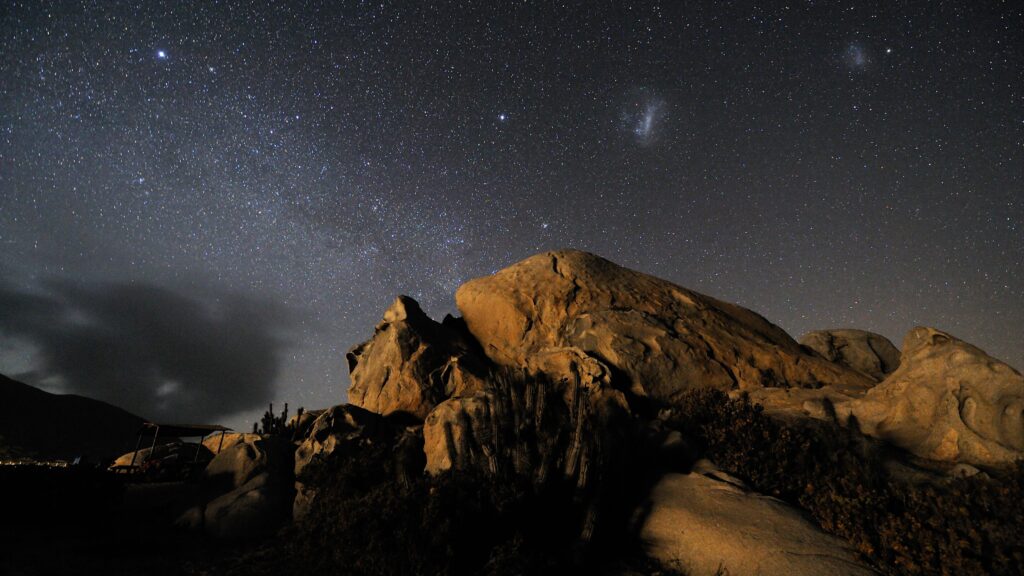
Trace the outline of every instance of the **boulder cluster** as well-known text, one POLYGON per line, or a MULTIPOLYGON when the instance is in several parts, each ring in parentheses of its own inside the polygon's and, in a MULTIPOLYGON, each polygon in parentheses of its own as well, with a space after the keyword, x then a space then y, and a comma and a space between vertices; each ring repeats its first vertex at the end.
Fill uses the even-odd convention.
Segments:
MULTIPOLYGON (((812 331, 799 342, 758 314, 580 251, 559 251, 535 255, 494 274, 466 282, 455 294, 461 318, 430 319, 413 299, 400 295, 385 312, 372 337, 347 353, 351 381, 347 404, 305 413, 288 424, 292 441, 246 436, 213 458, 207 476, 223 478, 222 490, 188 516, 214 534, 236 538, 270 527, 290 516, 300 520, 317 500, 316 471, 334 454, 365 443, 390 442, 402 476, 436 475, 470 469, 476 473, 517 476, 539 484, 558 478, 599 499, 602 474, 641 437, 685 453, 685 438, 636 431, 656 429, 660 411, 672 410, 687 392, 705 387, 751 398, 774 417, 792 420, 834 420, 901 449, 910 457, 989 470, 1007 466, 1024 457, 1024 378, 1012 368, 948 334, 932 328, 915 328, 905 337, 902 352, 883 336, 859 330, 812 331)), ((844 543, 824 533, 783 502, 757 494, 706 461, 687 471, 665 475, 650 492, 642 533, 651 543, 651 555, 680 562, 690 574, 712 574, 724 568, 733 574, 873 573, 844 543)), ((583 526, 584 538, 593 525, 595 511, 583 526)))

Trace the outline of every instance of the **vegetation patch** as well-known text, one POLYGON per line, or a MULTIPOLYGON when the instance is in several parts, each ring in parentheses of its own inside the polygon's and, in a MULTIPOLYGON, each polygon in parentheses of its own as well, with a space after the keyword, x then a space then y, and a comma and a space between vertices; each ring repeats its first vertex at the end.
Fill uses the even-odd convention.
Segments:
POLYGON ((732 399, 718 390, 705 389, 689 392, 677 405, 671 425, 699 444, 702 452, 724 470, 746 481, 753 488, 804 508, 823 529, 846 539, 886 573, 906 575, 941 574, 1018 574, 1024 563, 1024 462, 1005 472, 947 479, 942 482, 911 482, 892 475, 884 463, 889 449, 862 436, 855 423, 845 428, 833 422, 811 421, 795 424, 773 419, 746 398, 732 399))

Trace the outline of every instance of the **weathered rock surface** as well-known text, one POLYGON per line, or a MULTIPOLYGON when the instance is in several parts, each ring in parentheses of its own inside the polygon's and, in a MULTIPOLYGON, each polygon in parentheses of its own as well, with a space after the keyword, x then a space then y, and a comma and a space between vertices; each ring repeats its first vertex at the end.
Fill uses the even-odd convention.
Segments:
POLYGON ((401 295, 387 310, 370 340, 354 347, 347 355, 352 383, 348 392, 349 403, 383 415, 402 411, 423 420, 434 406, 452 395, 469 393, 478 388, 481 381, 478 375, 477 362, 471 352, 472 344, 465 341, 457 330, 434 321, 427 316, 413 299, 401 295))
POLYGON ((322 411, 308 427, 307 435, 295 450, 293 467, 296 493, 292 514, 295 519, 301 519, 309 510, 316 495, 316 490, 310 483, 320 465, 338 449, 348 443, 357 443, 372 438, 383 424, 381 416, 354 405, 339 405, 322 411))
POLYGON ((976 347, 934 328, 917 327, 904 338, 901 366, 862 398, 837 407, 838 413, 855 415, 863 432, 890 442, 924 458, 986 466, 999 466, 1024 457, 1024 378, 1019 372, 976 347))
POLYGON ((814 331, 804 335, 799 343, 813 350, 828 360, 856 370, 867 375, 876 381, 880 381, 898 368, 900 361, 900 351, 886 338, 878 334, 862 330, 848 329, 814 331))
POLYGON ((204 507, 203 524, 206 532, 214 537, 230 539, 245 539, 264 535, 280 526, 290 515, 293 499, 293 456, 291 443, 281 437, 258 437, 242 440, 217 454, 204 471, 204 487, 208 501, 204 507))
POLYGON ((799 513, 779 500, 748 491, 740 481, 716 469, 708 461, 701 461, 691 474, 667 474, 655 486, 650 496, 649 509, 640 533, 652 557, 693 576, 728 574, 732 576, 808 576, 824 574, 848 576, 865 576, 877 573, 857 559, 854 551, 843 542, 822 532, 799 513))
POLYGON ((212 454, 216 454, 222 451, 230 448, 240 443, 250 443, 255 442, 260 439, 260 435, 250 433, 224 432, 222 441, 221 433, 214 433, 203 439, 202 443, 212 454))
POLYGON ((487 390, 468 396, 454 397, 444 402, 431 412, 423 426, 424 449, 427 473, 436 474, 451 469, 475 469, 492 474, 513 475, 529 478, 539 484, 554 476, 576 479, 581 485, 597 475, 588 473, 592 464, 598 463, 621 445, 620 435, 628 410, 624 395, 608 385, 606 381, 590 379, 586 369, 571 364, 563 367, 576 375, 574 378, 551 382, 544 376, 499 372, 490 380, 487 390))
POLYGON ((295 495, 292 511, 292 518, 299 521, 310 511, 318 494, 317 481, 328 462, 336 458, 359 457, 359 450, 372 445, 388 447, 394 458, 397 481, 408 485, 414 478, 422 476, 425 464, 421 426, 404 426, 372 412, 353 405, 339 405, 322 411, 310 428, 308 436, 299 445, 294 455, 295 495))
POLYGON ((304 478, 310 465, 318 458, 325 458, 331 455, 338 446, 347 441, 356 440, 363 436, 372 435, 377 426, 381 425, 381 416, 351 404, 335 406, 321 412, 309 428, 307 436, 295 451, 294 472, 297 478, 304 478))
POLYGON ((289 518, 292 504, 291 484, 269 472, 262 472, 254 476, 241 486, 211 501, 206 505, 203 518, 205 531, 212 536, 223 539, 250 539, 270 534, 289 518))
POLYGON ((575 349, 601 362, 614 373, 617 384, 636 394, 671 402, 675 396, 694 386, 710 386, 724 389, 772 386, 818 387, 829 384, 862 391, 874 384, 869 377, 806 352, 786 333, 752 311, 689 290, 645 274, 626 269, 594 255, 574 250, 538 254, 487 277, 471 280, 458 289, 455 299, 469 329, 492 361, 507 366, 529 366, 537 356, 554 349, 575 349))

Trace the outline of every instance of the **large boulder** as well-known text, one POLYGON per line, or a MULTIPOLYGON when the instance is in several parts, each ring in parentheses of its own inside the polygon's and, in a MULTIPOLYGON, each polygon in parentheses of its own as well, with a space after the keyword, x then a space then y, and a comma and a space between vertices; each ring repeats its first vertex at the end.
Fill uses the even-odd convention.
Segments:
POLYGON ((924 458, 986 466, 1000 466, 1024 457, 1024 378, 1019 372, 976 347, 934 328, 918 327, 909 332, 904 340, 900 367, 863 397, 836 408, 838 412, 855 416, 862 432, 888 441, 924 458))
POLYGON ((261 439, 260 435, 249 433, 227 432, 222 433, 216 432, 206 436, 201 443, 213 454, 217 454, 240 443, 252 443, 261 439))
POLYGON ((321 412, 310 426, 307 434, 295 451, 294 464, 294 473, 297 479, 306 478, 310 472, 307 468, 316 461, 327 458, 342 444, 368 436, 372 436, 382 420, 379 415, 354 405, 348 404, 335 406, 321 412))
POLYGON ((245 539, 269 534, 290 517, 293 499, 293 446, 287 439, 271 436, 246 439, 238 442, 216 455, 204 471, 204 489, 206 502, 203 514, 203 522, 206 532, 215 537, 229 539, 245 539))
MULTIPOLYGON (((292 492, 290 484, 268 472, 262 472, 253 476, 243 485, 206 503, 203 520, 207 534, 220 539, 239 540, 257 538, 271 534, 290 517, 292 492)), ((178 521, 184 524, 187 519, 183 518, 178 521)), ((190 510, 186 515, 195 513, 190 510)))
POLYGON ((862 391, 874 383, 862 374, 809 353, 782 330, 750 310, 691 291, 664 280, 624 268, 592 254, 576 251, 561 251, 538 254, 487 277, 471 280, 458 289, 455 300, 469 329, 491 361, 508 366, 528 366, 532 358, 551 349, 575 348, 602 362, 613 372, 618 385, 635 394, 670 402, 690 387, 707 386, 723 389, 786 386, 815 388, 827 385, 862 391))
POLYGON ((738 480, 716 469, 708 461, 701 461, 690 474, 667 474, 653 487, 640 534, 650 557, 692 576, 726 574, 733 576, 794 576, 827 574, 839 576, 869 576, 877 573, 857 558, 856 553, 844 542, 823 532, 803 517, 801 513, 777 499, 751 492, 738 480))
POLYGON ((900 361, 900 352, 888 339, 881 335, 863 330, 847 329, 813 331, 804 335, 800 340, 801 344, 813 350, 828 360, 856 370, 867 375, 876 381, 880 381, 898 368, 900 361))
POLYGON ((295 496, 292 509, 292 518, 297 521, 302 520, 311 509, 319 492, 318 483, 324 481, 325 466, 332 460, 340 458, 360 458, 362 450, 373 445, 389 447, 394 459, 397 481, 407 485, 423 474, 425 464, 421 425, 406 426, 354 405, 340 405, 321 411, 309 430, 308 436, 301 441, 294 454, 295 496))
POLYGON ((472 343, 466 341, 458 330, 430 319, 421 309, 416 300, 400 295, 386 311, 383 320, 377 325, 372 339, 354 347, 347 355, 351 380, 347 398, 351 404, 385 415, 402 411, 423 420, 435 405, 454 394, 469 393, 481 383, 479 365, 472 352, 472 343))

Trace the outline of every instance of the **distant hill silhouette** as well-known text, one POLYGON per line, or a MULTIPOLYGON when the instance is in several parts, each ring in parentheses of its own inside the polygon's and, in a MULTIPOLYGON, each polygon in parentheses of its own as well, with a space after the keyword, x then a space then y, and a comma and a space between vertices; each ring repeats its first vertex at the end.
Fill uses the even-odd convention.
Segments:
POLYGON ((109 459, 133 449, 137 432, 145 419, 105 402, 80 396, 53 394, 0 375, 0 405, 5 413, 0 418, 0 457, 71 458, 82 456, 94 461, 109 459))

